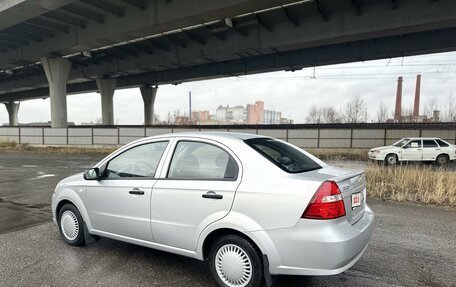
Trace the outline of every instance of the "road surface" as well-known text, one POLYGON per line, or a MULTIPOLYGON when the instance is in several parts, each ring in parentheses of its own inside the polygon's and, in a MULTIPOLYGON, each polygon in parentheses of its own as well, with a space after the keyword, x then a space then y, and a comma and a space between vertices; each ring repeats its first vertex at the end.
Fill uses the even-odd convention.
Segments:
MULTIPOLYGON (((83 248, 69 246, 61 239, 56 226, 51 222, 50 197, 56 184, 61 178, 86 169, 100 159, 100 155, 20 154, 0 154, 0 281, 3 286, 214 286, 206 263, 167 253, 104 238, 83 248)), ((456 210, 452 209, 382 201, 370 199, 368 203, 377 214, 377 222, 370 246, 360 261, 347 271, 339 275, 323 277, 276 276, 274 286, 456 286, 456 219, 456 210)))

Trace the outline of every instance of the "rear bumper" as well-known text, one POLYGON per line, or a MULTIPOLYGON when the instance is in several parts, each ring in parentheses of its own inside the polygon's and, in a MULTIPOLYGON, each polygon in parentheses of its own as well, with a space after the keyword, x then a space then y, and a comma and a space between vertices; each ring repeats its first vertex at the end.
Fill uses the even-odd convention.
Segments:
POLYGON ((373 231, 375 218, 374 214, 370 208, 366 206, 365 212, 362 218, 356 223, 352 225, 343 218, 334 220, 326 221, 301 219, 295 227, 288 229, 282 229, 265 231, 270 239, 274 250, 270 250, 271 257, 268 250, 263 250, 268 254, 271 274, 304 275, 329 275, 341 273, 349 268, 357 262, 366 250, 373 231))

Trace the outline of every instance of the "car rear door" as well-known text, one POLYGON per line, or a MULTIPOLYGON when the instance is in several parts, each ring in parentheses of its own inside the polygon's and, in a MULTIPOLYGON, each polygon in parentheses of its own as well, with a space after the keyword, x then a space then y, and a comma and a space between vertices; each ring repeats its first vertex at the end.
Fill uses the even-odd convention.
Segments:
POLYGON ((158 243, 188 250, 195 250, 199 236, 203 229, 211 223, 220 219, 227 215, 231 208, 237 188, 241 179, 241 173, 240 162, 232 152, 225 146, 217 142, 205 139, 181 138, 175 141, 173 149, 169 154, 160 178, 153 188, 151 203, 151 224, 154 240, 158 243))
POLYGON ((93 228, 101 235, 118 235, 148 241, 152 241, 152 233, 150 227, 150 202, 152 187, 157 180, 155 176, 157 168, 166 149, 168 144, 168 140, 160 140, 134 146, 111 159, 107 162, 100 180, 96 181, 89 181, 87 187, 87 206, 89 217, 93 228))
POLYGON ((435 141, 436 140, 430 139, 426 139, 428 140, 423 140, 423 160, 435 160, 436 158, 440 153, 440 148, 435 141))

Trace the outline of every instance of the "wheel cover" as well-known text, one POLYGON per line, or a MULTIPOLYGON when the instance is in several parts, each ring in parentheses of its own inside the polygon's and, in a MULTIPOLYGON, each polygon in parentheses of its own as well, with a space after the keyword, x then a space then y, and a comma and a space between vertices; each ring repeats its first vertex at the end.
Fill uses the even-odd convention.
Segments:
POLYGON ((243 249, 236 245, 232 244, 226 244, 221 247, 217 252, 215 258, 215 268, 217 272, 218 276, 223 283, 230 287, 243 287, 247 285, 251 280, 253 272, 252 263, 247 253, 243 249))
POLYGON ((388 156, 387 160, 389 164, 395 164, 396 162, 396 157, 394 156, 388 156))
POLYGON ((79 233, 79 224, 78 220, 76 216, 72 211, 68 210, 66 210, 62 215, 61 217, 60 224, 62 232, 66 239, 71 240, 71 241, 76 239, 79 233))

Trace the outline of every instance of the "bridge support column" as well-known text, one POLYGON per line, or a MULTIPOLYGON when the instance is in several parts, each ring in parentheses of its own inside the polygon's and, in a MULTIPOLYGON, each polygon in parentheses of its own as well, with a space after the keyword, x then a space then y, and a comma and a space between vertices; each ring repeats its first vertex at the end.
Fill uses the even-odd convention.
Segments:
POLYGON ((151 125, 155 124, 154 109, 154 104, 158 87, 156 85, 155 87, 149 86, 142 86, 144 87, 140 87, 140 89, 142 96, 144 104, 144 124, 147 125, 151 125))
POLYGON ((67 103, 66 99, 67 89, 67 82, 71 68, 71 63, 68 59, 60 58, 43 57, 41 60, 49 85, 49 90, 51 110, 51 126, 58 128, 67 127, 68 123, 67 118, 67 103))
POLYGON ((9 115, 9 125, 12 126, 17 126, 18 124, 18 112, 20 104, 19 102, 7 102, 9 103, 4 103, 9 115))
POLYGON ((97 78, 96 81, 98 89, 101 95, 102 122, 103 125, 114 125, 113 100, 113 96, 116 88, 116 79, 111 79, 97 78))

